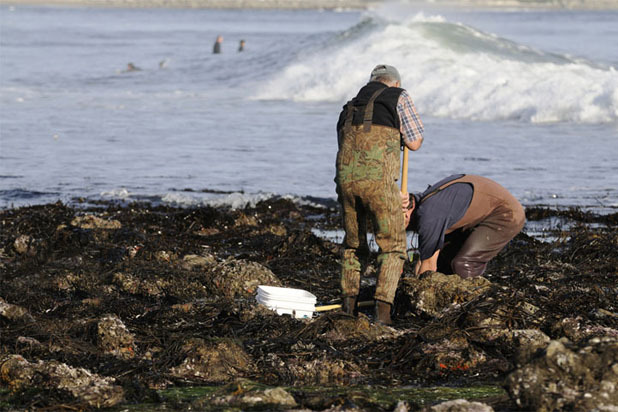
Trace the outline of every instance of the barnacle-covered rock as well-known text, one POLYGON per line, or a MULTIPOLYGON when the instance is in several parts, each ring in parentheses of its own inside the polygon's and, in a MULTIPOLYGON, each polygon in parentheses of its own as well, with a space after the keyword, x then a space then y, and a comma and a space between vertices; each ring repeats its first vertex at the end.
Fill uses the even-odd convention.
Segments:
POLYGON ((94 407, 111 407, 124 401, 124 392, 121 386, 115 385, 115 379, 111 377, 104 377, 93 373, 83 368, 75 368, 63 363, 55 361, 39 361, 33 364, 19 355, 8 355, 0 358, 0 381, 14 390, 20 390, 28 388, 35 388, 65 390, 78 400, 94 407))
POLYGON ((519 407, 527 409, 551 411, 556 410, 580 410, 615 411, 618 404, 618 339, 611 337, 593 338, 585 344, 577 345, 565 339, 551 341, 544 353, 517 369, 507 377, 506 388, 519 407))

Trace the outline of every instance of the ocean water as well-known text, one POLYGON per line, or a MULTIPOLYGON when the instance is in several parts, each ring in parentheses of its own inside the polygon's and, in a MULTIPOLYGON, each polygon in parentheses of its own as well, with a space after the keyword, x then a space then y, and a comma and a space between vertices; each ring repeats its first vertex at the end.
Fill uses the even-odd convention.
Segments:
POLYGON ((615 212, 618 205, 618 11, 465 10, 428 8, 421 5, 391 3, 372 11, 333 11, 130 9, 0 6, 0 209, 59 201, 95 200, 148 201, 191 206, 209 204, 239 207, 273 196, 288 196, 301 200, 332 203, 336 196, 333 179, 336 148, 335 124, 342 105, 366 82, 370 71, 378 62, 397 66, 426 127, 424 147, 410 155, 409 191, 418 191, 451 173, 474 173, 490 177, 509 189, 525 206, 580 207, 604 213, 615 212), (211 54, 214 39, 220 34, 224 37, 222 55, 211 54), (123 72, 130 61, 143 70, 123 72), (246 40, 246 51, 237 53, 239 40, 246 40))

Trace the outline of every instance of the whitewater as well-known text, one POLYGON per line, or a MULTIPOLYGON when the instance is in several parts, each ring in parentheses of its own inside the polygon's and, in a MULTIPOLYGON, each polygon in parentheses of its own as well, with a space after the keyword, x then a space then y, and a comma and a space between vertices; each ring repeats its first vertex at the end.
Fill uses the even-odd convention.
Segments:
POLYGON ((509 10, 432 9, 418 4, 391 3, 372 11, 116 9, 0 6, 0 208, 59 201, 76 203, 100 200, 143 201, 191 206, 207 205, 240 207, 279 195, 305 202, 334 204, 335 123, 342 105, 366 82, 370 71, 378 62, 397 66, 426 127, 425 144, 410 158, 409 189, 415 192, 452 173, 474 173, 490 177, 508 188, 525 206, 578 207, 608 213, 618 208, 618 86, 617 11, 509 10), (224 35, 223 54, 210 54, 216 35, 224 35), (247 40, 246 50, 239 54, 236 50, 239 40, 247 40), (123 72, 129 61, 143 70, 123 72))

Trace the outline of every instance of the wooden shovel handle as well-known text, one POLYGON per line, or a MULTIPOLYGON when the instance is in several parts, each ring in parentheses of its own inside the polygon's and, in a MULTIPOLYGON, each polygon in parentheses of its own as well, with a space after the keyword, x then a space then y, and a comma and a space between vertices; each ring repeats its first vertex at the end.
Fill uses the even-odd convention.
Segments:
MULTIPOLYGON (((315 311, 318 312, 327 311, 341 308, 343 306, 340 304, 331 304, 333 305, 317 306, 315 307, 315 311)), ((375 301, 371 300, 372 301, 362 301, 357 303, 358 308, 359 307, 364 307, 371 306, 375 304, 375 301)))
POLYGON ((408 167, 409 149, 405 146, 404 145, 403 156, 401 175, 401 192, 405 194, 406 193, 408 193, 407 189, 408 183, 408 167))

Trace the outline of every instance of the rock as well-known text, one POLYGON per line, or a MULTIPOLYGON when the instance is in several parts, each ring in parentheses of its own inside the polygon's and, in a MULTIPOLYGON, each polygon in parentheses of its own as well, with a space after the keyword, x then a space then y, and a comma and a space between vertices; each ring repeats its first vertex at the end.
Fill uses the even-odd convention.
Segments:
POLYGON ((419 278, 403 278, 401 289, 408 298, 413 309, 418 312, 427 314, 434 317, 438 317, 453 304, 458 304, 472 300, 485 292, 490 288, 491 284, 488 280, 482 277, 463 279, 458 275, 447 275, 437 272, 432 272, 419 278))
POLYGON ((16 341, 16 347, 20 348, 21 349, 26 349, 30 350, 35 349, 43 349, 44 347, 37 339, 29 337, 19 336, 16 341))
POLYGON ((153 279, 140 279, 131 274, 118 272, 113 275, 112 282, 123 292, 136 295, 139 294, 146 296, 158 297, 162 295, 169 282, 165 280, 157 278, 153 279))
POLYGON ((271 406, 275 406, 278 408, 292 408, 298 406, 293 396, 284 389, 280 387, 275 387, 277 388, 268 389, 251 393, 244 394, 237 399, 229 403, 244 405, 254 407, 258 405, 271 406))
POLYGON ((189 340, 181 349, 186 356, 181 365, 171 368, 170 373, 173 377, 185 379, 193 381, 214 382, 225 382, 235 378, 244 373, 253 369, 251 358, 244 350, 241 346, 232 340, 226 339, 214 342, 206 342, 202 339, 197 338, 189 340))
POLYGON ((431 371, 437 371, 441 374, 457 372, 465 372, 480 365, 487 361, 487 355, 470 344, 462 333, 455 333, 455 334, 436 342, 426 342, 420 345, 423 355, 423 361, 418 365, 427 368, 431 371))
POLYGON ((35 320, 26 309, 20 306, 8 303, 1 298, 0 299, 0 316, 10 321, 15 321, 31 322, 35 320))
POLYGON ((124 401, 124 392, 122 387, 114 384, 115 379, 111 377, 103 377, 82 368, 75 368, 56 361, 40 361, 32 364, 20 355, 8 355, 0 358, 0 381, 7 385, 13 390, 21 390, 33 388, 65 390, 78 400, 96 408, 105 407, 111 407, 124 401))
POLYGON ((287 377, 298 384, 309 385, 337 385, 353 383, 361 376, 360 367, 354 363, 338 359, 330 359, 325 356, 319 358, 308 360, 293 358, 283 360, 275 354, 269 354, 267 358, 267 363, 277 370, 279 374, 287 377))
POLYGON ((279 387, 264 389, 252 382, 244 379, 239 379, 223 387, 214 394, 198 399, 191 404, 196 410, 209 409, 213 404, 223 408, 248 408, 252 410, 282 410, 291 408, 295 408, 297 404, 293 396, 283 388, 279 387))
POLYGON ((28 255, 32 256, 36 254, 36 250, 34 246, 34 241, 30 236, 26 235, 19 235, 15 240, 13 244, 15 251, 19 254, 24 255, 28 255))
POLYGON ((215 256, 209 254, 201 256, 195 255, 186 255, 182 260, 181 265, 183 269, 191 271, 197 268, 207 268, 216 265, 217 263, 215 256))
POLYGON ((235 219, 234 226, 236 227, 240 227, 247 226, 256 227, 260 224, 259 223, 258 219, 254 216, 249 216, 242 212, 240 212, 239 216, 235 219))
POLYGON ((224 296, 231 299, 238 297, 249 297, 255 294, 259 285, 282 286, 281 282, 271 270, 264 266, 255 262, 230 258, 212 267, 210 271, 211 276, 209 280, 214 293, 224 296))
POLYGON ((527 330, 514 330, 510 332, 510 337, 512 341, 512 346, 517 350, 516 357, 516 362, 520 365, 524 364, 531 360, 539 351, 545 349, 549 344, 551 340, 546 334, 539 330, 533 329, 529 329, 527 330))
POLYGON ((597 337, 610 336, 618 338, 618 329, 592 324, 583 320, 580 316, 573 318, 565 318, 554 324, 552 328, 552 333, 558 336, 564 336, 573 342, 577 342, 586 341, 592 338, 597 337))
POLYGON ((408 412, 410 409, 409 404, 408 406, 407 402, 399 400, 397 404, 393 410, 393 412, 408 412))
POLYGON ((111 314, 100 319, 97 325, 97 345, 104 353, 111 354, 119 358, 126 359, 132 359, 135 355, 135 337, 118 317, 111 314))
POLYGON ((176 259, 175 255, 171 252, 170 252, 162 250, 161 251, 157 251, 155 254, 155 259, 160 262, 164 262, 169 263, 176 259))
POLYGON ((139 286, 140 282, 132 275, 120 272, 118 272, 113 275, 112 279, 112 283, 119 287, 120 290, 126 293, 137 294, 139 290, 139 286))
POLYGON ((611 337, 590 339, 586 344, 575 344, 565 339, 551 341, 543 355, 535 358, 517 369, 507 377, 506 387, 511 397, 521 408, 537 410, 584 410, 613 411, 618 403, 618 339, 611 337))
POLYGON ((448 401, 423 409, 423 412, 492 412, 494 411, 492 407, 488 405, 478 402, 472 402, 462 399, 448 401))
POLYGON ((76 217, 71 221, 71 225, 84 229, 120 229, 122 226, 120 222, 116 220, 105 220, 96 216, 92 215, 85 215, 76 217))

